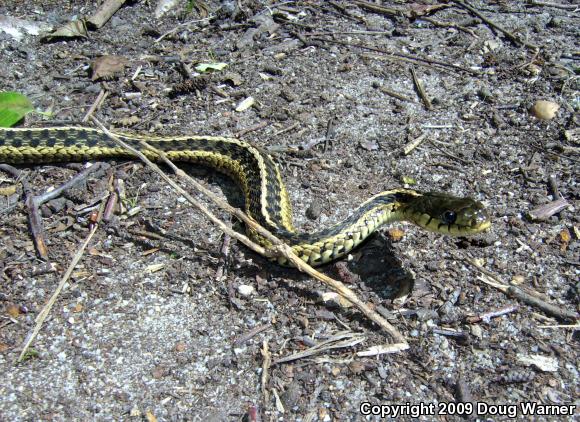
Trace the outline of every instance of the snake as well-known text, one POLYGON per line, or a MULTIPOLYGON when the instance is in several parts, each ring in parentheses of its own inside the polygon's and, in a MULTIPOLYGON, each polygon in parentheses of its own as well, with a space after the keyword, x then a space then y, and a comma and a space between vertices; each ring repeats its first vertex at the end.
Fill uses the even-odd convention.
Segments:
MULTIPOLYGON (((231 177, 239 186, 245 198, 245 212, 258 223, 292 248, 293 252, 305 262, 313 266, 325 264, 345 256, 381 227, 397 221, 410 222, 426 230, 454 236, 464 236, 483 232, 491 227, 490 213, 482 203, 469 197, 459 197, 439 192, 427 192, 406 188, 397 188, 377 193, 359 206, 343 221, 314 232, 303 232, 296 230, 293 224, 291 202, 282 177, 279 164, 263 149, 249 142, 231 137, 194 135, 160 137, 120 132, 114 134, 122 141, 142 152, 151 160, 160 160, 157 153, 140 145, 143 140, 166 155, 171 161, 195 163, 208 166, 231 177)), ((35 164, 62 162, 79 162, 109 159, 135 159, 131 152, 119 145, 100 129, 78 126, 32 128, 0 128, 0 162, 15 164, 35 164)), ((263 246, 271 246, 265 238, 250 230, 249 236, 263 246)), ((284 266, 293 265, 284 257, 277 257, 275 261, 284 266)))

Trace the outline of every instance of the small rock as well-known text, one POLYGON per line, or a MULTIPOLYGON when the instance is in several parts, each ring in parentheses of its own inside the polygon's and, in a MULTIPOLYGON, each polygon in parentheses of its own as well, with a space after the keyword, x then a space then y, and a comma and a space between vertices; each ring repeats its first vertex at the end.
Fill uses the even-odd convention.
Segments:
POLYGON ((531 109, 530 113, 539 119, 544 120, 550 120, 555 117, 557 112, 560 107, 557 103, 549 101, 543 100, 537 100, 531 109))
POLYGON ((483 333, 482 328, 478 325, 472 325, 470 328, 471 334, 475 337, 479 339, 480 339, 483 337, 483 333))
POLYGON ((322 208, 318 202, 314 202, 310 204, 310 205, 307 209, 305 214, 307 215, 305 216, 311 220, 317 220, 320 216, 322 212, 322 208))
POLYGON ((247 297, 252 295, 255 294, 256 291, 254 287, 250 285, 248 285, 242 284, 237 287, 238 293, 243 296, 247 297))
POLYGON ((364 140, 366 141, 361 141, 359 144, 361 147, 368 151, 375 151, 379 149, 379 146, 377 142, 373 140, 364 140))

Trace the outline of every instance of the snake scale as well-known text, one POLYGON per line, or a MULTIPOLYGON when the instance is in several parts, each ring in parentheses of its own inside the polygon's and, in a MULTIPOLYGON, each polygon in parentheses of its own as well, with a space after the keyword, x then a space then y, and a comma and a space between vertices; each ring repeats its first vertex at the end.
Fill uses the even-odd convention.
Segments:
MULTIPOLYGON (((468 235, 478 233, 489 228, 491 224, 488 212, 480 202, 470 198, 460 198, 442 193, 424 192, 401 188, 380 192, 357 207, 348 218, 334 225, 312 233, 297 232, 293 226, 291 204, 278 165, 269 154, 249 143, 235 138, 208 136, 153 137, 123 133, 115 133, 124 142, 140 150, 150 159, 154 160, 158 158, 155 153, 140 147, 140 141, 145 140, 151 145, 165 153, 170 160, 203 164, 230 175, 239 185, 245 197, 245 207, 247 214, 291 247, 302 260, 314 266, 330 262, 347 254, 381 226, 396 221, 409 221, 427 230, 452 235, 468 235)), ((98 129, 83 127, 49 127, 45 128, 0 128, 0 162, 20 164, 98 160, 114 158, 133 158, 130 153, 109 139, 107 135, 98 129)), ((268 247, 266 241, 250 232, 251 237, 268 247)), ((288 265, 286 258, 278 258, 278 264, 288 265)))

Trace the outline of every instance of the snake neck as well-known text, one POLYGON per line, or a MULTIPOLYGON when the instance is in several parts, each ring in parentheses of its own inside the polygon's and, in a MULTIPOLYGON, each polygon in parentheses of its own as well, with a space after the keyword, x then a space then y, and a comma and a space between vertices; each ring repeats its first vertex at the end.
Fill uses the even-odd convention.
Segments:
MULTIPOLYGON (((277 230, 274 234, 291 246, 300 258, 311 265, 316 266, 330 262, 347 254, 363 242, 380 227, 393 222, 407 220, 404 210, 404 203, 423 194, 410 189, 396 189, 382 192, 372 197, 359 206, 351 215, 341 222, 322 230, 310 233, 300 233, 283 230, 277 230)), ((287 259, 278 257, 278 263, 282 265, 288 265, 287 259)))

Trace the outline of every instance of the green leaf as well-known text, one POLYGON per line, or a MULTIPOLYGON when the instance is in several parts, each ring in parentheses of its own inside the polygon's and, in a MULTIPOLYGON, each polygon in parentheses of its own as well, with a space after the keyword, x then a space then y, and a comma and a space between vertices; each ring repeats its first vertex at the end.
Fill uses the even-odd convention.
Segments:
POLYGON ((402 176, 402 179, 403 183, 410 185, 414 185, 418 182, 413 178, 408 176, 402 176))
POLYGON ((20 362, 24 362, 31 359, 36 358, 40 356, 40 352, 33 348, 29 348, 24 354, 20 360, 18 361, 20 362))
POLYGON ((34 110, 33 105, 27 97, 19 93, 13 92, 0 92, 0 127, 11 127, 20 120, 28 113, 34 110))
POLYGON ((210 70, 220 71, 224 69, 227 65, 226 63, 221 63, 217 62, 219 63, 202 63, 198 64, 195 68, 197 72, 203 73, 207 72, 210 70))

